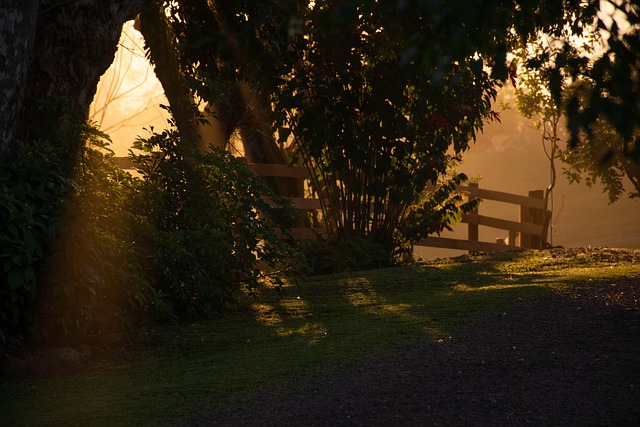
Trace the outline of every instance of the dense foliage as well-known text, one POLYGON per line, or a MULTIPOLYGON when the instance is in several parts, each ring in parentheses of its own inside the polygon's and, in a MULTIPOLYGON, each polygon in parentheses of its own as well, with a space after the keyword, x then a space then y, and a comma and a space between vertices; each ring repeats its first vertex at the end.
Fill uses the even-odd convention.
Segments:
MULTIPOLYGON (((556 51, 531 56, 525 64, 541 72, 552 103, 559 106, 565 82, 579 79, 588 83, 569 95, 566 107, 574 146, 583 134, 592 146, 615 139, 608 134, 613 127, 621 137, 609 150, 610 194, 618 195, 620 171, 629 164, 637 170, 637 163, 623 163, 638 156, 640 7, 630 1, 539 0, 535 2, 402 0, 397 2, 276 0, 254 1, 179 0, 154 2, 169 25, 163 31, 178 51, 176 70, 198 98, 210 103, 231 134, 239 123, 254 126, 246 134, 265 134, 308 166, 315 191, 324 203, 322 221, 335 240, 304 249, 312 261, 335 258, 340 270, 385 265, 405 253, 412 242, 446 227, 475 205, 454 193, 454 187, 466 178, 450 171, 485 122, 498 117, 490 110, 497 86, 516 77, 507 62, 509 52, 544 33, 559 41, 556 51), (606 47, 594 57, 573 48, 569 37, 582 34, 587 27, 605 33, 606 47), (597 14, 606 4, 627 22, 626 28, 597 14)), ((41 51, 29 70, 34 78, 22 92, 43 97, 55 94, 47 102, 18 101, 6 117, 21 116, 3 125, 2 134, 18 134, 24 143, 0 140, 2 149, 16 147, 0 168, 0 340, 63 335, 94 334, 122 328, 146 310, 164 317, 208 315, 233 301, 232 292, 241 284, 255 285, 258 261, 276 264, 290 254, 276 232, 286 221, 286 210, 272 209, 262 196, 274 196, 233 158, 218 152, 204 154, 190 151, 178 132, 168 131, 138 142, 144 153, 135 157, 144 180, 125 174, 116 166, 105 136, 84 125, 71 111, 82 117, 101 66, 85 62, 82 54, 59 58, 61 64, 45 64, 58 53, 57 35, 83 40, 76 34, 102 16, 87 14, 81 26, 72 27, 66 13, 92 5, 86 2, 69 2, 39 11, 55 19, 37 20, 41 51), (61 103, 53 114, 47 109, 60 101, 73 104, 69 111, 61 103)), ((581 151, 565 157, 580 171, 595 171, 581 151)), ((100 25, 120 23, 133 9, 100 25)), ((599 170, 589 175, 589 182, 606 178, 599 170)), ((95 45, 97 38, 88 33, 84 49, 95 45)), ((310 270, 325 270, 318 262, 310 270)))
POLYGON ((178 133, 169 131, 140 140, 137 144, 145 153, 133 157, 139 163, 141 176, 133 177, 118 166, 110 149, 108 137, 90 126, 83 125, 79 134, 83 149, 71 180, 66 178, 65 166, 53 145, 46 141, 20 145, 21 149, 0 171, 0 263, 3 272, 0 278, 1 316, 0 323, 0 343, 15 343, 26 339, 56 341, 92 337, 128 329, 149 316, 161 319, 209 316, 234 303, 233 292, 243 285, 253 288, 259 276, 258 263, 267 269, 287 260, 291 249, 279 239, 290 212, 284 208, 273 209, 262 198, 269 195, 276 203, 285 204, 272 195, 268 187, 228 154, 212 152, 188 159, 177 149, 178 133))
POLYGON ((22 234, 24 244, 19 248, 14 245, 2 245, 3 250, 11 251, 5 262, 5 272, 10 268, 6 283, 2 283, 2 292, 11 292, 4 301, 9 305, 4 313, 11 313, 11 317, 3 317, 2 329, 6 332, 2 340, 43 339, 51 341, 98 334, 124 328, 144 312, 151 290, 137 263, 129 241, 125 205, 130 179, 113 161, 113 155, 107 148, 108 138, 91 126, 79 125, 78 142, 83 148, 71 179, 67 178, 66 161, 61 161, 55 141, 59 135, 53 132, 51 140, 23 145, 25 150, 2 168, 7 171, 17 170, 30 174, 28 179, 6 175, 8 185, 3 189, 3 195, 24 198, 22 207, 10 206, 4 211, 10 219, 8 223, 3 221, 2 237, 6 235, 5 231, 22 234), (19 221, 20 214, 31 211, 32 219, 19 221), (19 191, 26 186, 28 191, 19 191))
POLYGON ((640 159, 640 106, 637 101, 640 97, 640 20, 640 7, 637 2, 628 0, 618 1, 590 2, 588 7, 595 34, 602 37, 603 48, 594 55, 589 52, 576 52, 571 50, 571 41, 565 41, 566 50, 555 58, 555 65, 551 70, 556 82, 550 87, 555 96, 560 100, 562 77, 567 76, 574 81, 586 81, 590 84, 579 94, 570 94, 565 110, 569 120, 569 128, 571 132, 571 146, 579 145, 581 132, 589 133, 599 126, 598 121, 606 120, 619 136, 622 143, 622 155, 638 163, 640 159), (562 73, 567 64, 572 70, 568 73, 562 73))
POLYGON ((558 99, 549 89, 553 75, 549 70, 556 58, 567 52, 592 54, 602 48, 599 42, 595 27, 585 31, 583 38, 572 40, 571 45, 557 38, 543 37, 521 49, 518 56, 522 65, 526 65, 527 57, 535 56, 539 67, 535 68, 520 67, 516 92, 518 110, 526 117, 534 119, 536 124, 542 131, 542 143, 551 165, 551 190, 555 182, 556 174, 555 159, 561 159, 564 165, 564 173, 571 183, 584 181, 588 186, 600 184, 612 204, 626 193, 633 198, 640 194, 640 164, 628 149, 634 145, 623 138, 609 119, 604 115, 595 116, 593 121, 577 133, 577 141, 565 141, 561 139, 562 129, 561 121, 566 105, 577 101, 581 105, 588 105, 594 90, 594 81, 587 75, 577 75, 571 78, 572 70, 568 63, 561 69, 563 77, 559 87, 561 97, 558 99), (627 180, 632 184, 630 189, 627 180))
POLYGON ((142 318, 154 293, 150 282, 142 273, 142 269, 130 240, 131 231, 127 206, 132 178, 117 165, 109 148, 110 142, 107 135, 90 126, 85 126, 80 141, 83 147, 74 170, 71 192, 56 230, 56 236, 49 249, 46 263, 39 276, 42 287, 36 303, 40 318, 34 325, 38 328, 30 335, 56 340, 80 336, 94 336, 107 332, 119 331, 133 325, 136 320, 142 318))
MULTIPOLYGON (((391 257, 399 255, 407 245, 430 233, 439 232, 475 205, 453 195, 454 185, 466 179, 461 175, 447 176, 448 168, 469 145, 484 121, 494 117, 490 107, 500 80, 491 74, 483 57, 462 56, 451 62, 426 63, 413 57, 415 37, 420 34, 442 41, 423 18, 407 25, 408 11, 397 7, 348 1, 339 3, 317 2, 312 8, 303 0, 254 4, 219 2, 170 2, 169 20, 178 39, 183 68, 196 94, 214 105, 224 105, 229 81, 251 88, 259 106, 272 106, 264 112, 280 143, 309 168, 314 191, 323 203, 322 223, 334 239, 368 238, 381 245, 391 257)), ((442 58, 448 46, 444 44, 434 53, 442 58)))
MULTIPOLYGON (((449 68, 425 67, 408 61, 404 55, 409 46, 407 42, 418 28, 399 23, 392 8, 359 6, 353 2, 348 9, 318 4, 308 13, 304 32, 292 38, 288 49, 296 54, 296 61, 281 79, 273 102, 277 107, 276 117, 283 119, 278 128, 283 144, 287 135, 291 134, 297 152, 312 171, 316 191, 326 203, 324 212, 326 225, 338 238, 369 237, 391 253, 427 234, 440 231, 455 219, 455 213, 470 211, 475 204, 450 203, 456 188, 442 183, 436 191, 425 194, 426 188, 447 180, 447 169, 459 154, 466 150, 476 131, 489 117, 497 83, 483 67, 483 59, 476 58, 449 68)), ((465 177, 454 175, 453 180, 460 183, 465 177)))
POLYGON ((144 267, 145 275, 170 302, 177 314, 184 317, 205 316, 235 301, 232 292, 243 285, 254 288, 261 273, 257 262, 264 262, 263 267, 276 267, 291 255, 289 247, 278 237, 284 234, 290 211, 286 209, 275 209, 263 198, 268 195, 279 207, 287 204, 277 198, 265 183, 246 169, 239 161, 227 153, 216 150, 205 153, 182 150, 179 135, 175 130, 166 130, 147 139, 141 139, 134 146, 144 152, 132 157, 139 166, 140 178, 135 180, 131 203, 133 226, 132 243, 143 257, 140 261, 144 267))
MULTIPOLYGON (((573 132, 590 123, 601 107, 615 104, 617 86, 606 77, 635 65, 625 53, 634 52, 634 30, 623 33, 613 24, 596 19, 604 6, 596 2, 564 1, 543 1, 525 5, 513 2, 487 1, 477 2, 416 0, 387 3, 371 1, 301 1, 230 2, 200 1, 164 3, 170 30, 167 37, 177 40, 182 73, 195 94, 216 107, 224 118, 234 117, 237 97, 250 98, 253 108, 259 109, 283 148, 287 148, 309 168, 314 190, 323 202, 323 224, 333 238, 346 239, 369 236, 395 255, 421 235, 440 231, 473 205, 449 197, 443 189, 451 188, 446 174, 449 164, 456 161, 485 121, 498 118, 490 111, 496 88, 506 81, 516 82, 515 69, 508 62, 508 54, 544 34, 555 41, 555 51, 528 52, 525 63, 543 77, 550 99, 558 104, 563 81, 585 75, 597 82, 587 116, 574 109, 575 101, 567 102, 573 132), (571 38, 595 27, 608 30, 610 58, 607 53, 593 63, 586 52, 572 47, 571 38), (425 195, 426 187, 443 184, 436 202, 425 195)), ((638 9, 624 2, 615 7, 633 18, 638 9)), ((620 96, 626 108, 636 101, 620 96)), ((627 141, 624 154, 634 156, 627 141)), ((627 87, 635 80, 625 75, 627 87)), ((453 175, 454 182, 465 178, 453 175)))
POLYGON ((60 214, 69 183, 62 172, 63 168, 56 152, 44 142, 30 144, 18 143, 12 159, 0 167, 0 264, 1 268, 0 283, 0 342, 16 337, 21 326, 32 321, 35 316, 32 304, 39 290, 37 273, 44 260, 47 247, 54 235, 56 220, 60 214))
MULTIPOLYGON (((626 152, 629 146, 608 120, 603 117, 599 117, 588 127, 588 131, 580 132, 579 137, 580 143, 563 151, 562 159, 566 166, 565 174, 571 183, 584 181, 587 186, 599 185, 608 196, 610 204, 616 201, 626 193, 630 198, 640 198, 640 162, 632 159, 626 152)), ((583 100, 593 89, 588 80, 575 83, 565 89, 568 96, 583 100)), ((638 137, 638 131, 633 137, 638 137)))

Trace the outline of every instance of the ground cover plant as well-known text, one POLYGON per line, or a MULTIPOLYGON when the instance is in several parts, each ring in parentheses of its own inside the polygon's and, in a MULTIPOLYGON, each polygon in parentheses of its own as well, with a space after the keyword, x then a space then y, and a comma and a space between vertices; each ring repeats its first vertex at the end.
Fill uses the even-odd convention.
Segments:
POLYGON ((622 250, 555 250, 531 251, 481 256, 466 256, 418 265, 314 277, 296 281, 285 281, 279 292, 272 284, 266 282, 259 292, 259 299, 245 298, 241 302, 243 309, 220 319, 140 331, 142 340, 119 349, 118 354, 99 354, 87 366, 73 372, 62 372, 47 378, 4 380, 0 384, 0 412, 8 425, 170 425, 189 424, 224 409, 246 407, 257 398, 286 396, 288 385, 321 375, 346 362, 356 365, 364 358, 393 354, 417 343, 449 339, 461 327, 508 312, 512 302, 547 295, 586 291, 603 284, 640 283, 640 251, 622 250))

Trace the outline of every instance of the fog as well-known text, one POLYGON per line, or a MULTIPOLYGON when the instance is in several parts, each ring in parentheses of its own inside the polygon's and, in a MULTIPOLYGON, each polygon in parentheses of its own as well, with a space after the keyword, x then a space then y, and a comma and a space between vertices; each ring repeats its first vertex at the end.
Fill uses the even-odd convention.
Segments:
MULTIPOLYGON (((523 117, 516 112, 511 90, 507 87, 500 95, 494 107, 501 113, 501 123, 495 122, 488 124, 467 153, 463 157, 463 161, 457 170, 466 173, 471 179, 477 179, 481 188, 525 195, 531 190, 544 190, 550 185, 549 161, 544 152, 541 139, 541 131, 534 126, 534 122, 523 117), (511 109, 504 109, 503 104, 511 105, 511 109)), ((617 202, 610 204, 601 187, 588 188, 584 183, 570 185, 563 173, 563 163, 557 159, 556 166, 558 175, 554 191, 553 218, 550 239, 554 245, 567 247, 594 246, 640 248, 640 199, 630 199, 625 195, 617 202)), ((479 214, 517 221, 519 216, 518 206, 488 201, 480 205, 479 214)), ((416 253, 425 259, 461 254, 461 251, 417 248, 416 253)), ((480 226, 480 240, 494 242, 496 238, 506 238, 508 232, 480 226)), ((458 224, 452 232, 443 232, 442 237, 467 238, 466 224, 458 224)), ((630 182, 624 188, 631 188, 630 182)))

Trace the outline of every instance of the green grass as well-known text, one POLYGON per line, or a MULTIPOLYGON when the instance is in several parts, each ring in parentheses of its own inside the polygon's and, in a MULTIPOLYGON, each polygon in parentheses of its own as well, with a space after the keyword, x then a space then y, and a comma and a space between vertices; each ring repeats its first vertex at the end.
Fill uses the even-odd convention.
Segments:
POLYGON ((568 285, 589 286, 589 279, 613 280, 624 277, 640 277, 639 255, 626 256, 555 258, 543 250, 481 257, 462 257, 432 262, 424 265, 310 278, 286 283, 284 297, 267 284, 261 291, 259 300, 243 299, 244 309, 218 320, 164 327, 147 333, 145 345, 108 361, 97 361, 81 372, 50 378, 0 381, 0 425, 177 425, 225 407, 249 401, 252 394, 282 392, 287 381, 318 375, 342 362, 392 351, 422 340, 436 340, 449 335, 458 326, 504 310, 511 301, 545 292, 561 291, 568 285))

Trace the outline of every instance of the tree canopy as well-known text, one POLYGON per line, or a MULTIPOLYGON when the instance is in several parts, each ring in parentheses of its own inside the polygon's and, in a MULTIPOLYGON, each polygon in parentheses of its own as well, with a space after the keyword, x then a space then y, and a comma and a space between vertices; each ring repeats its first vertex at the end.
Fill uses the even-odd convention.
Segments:
MULTIPOLYGON (((625 141, 625 155, 638 159, 640 150, 632 137, 639 124, 638 90, 639 8, 633 1, 581 1, 577 0, 508 2, 493 0, 435 2, 430 0, 404 0, 388 4, 371 0, 345 2, 293 0, 274 2, 194 2, 141 0, 127 3, 126 8, 121 2, 7 1, 2 6, 6 16, 0 28, 4 36, 2 54, 7 69, 0 80, 10 90, 2 92, 1 155, 5 157, 13 137, 22 137, 28 126, 20 125, 34 107, 21 108, 24 93, 28 98, 41 98, 52 95, 68 96, 84 112, 95 91, 95 82, 112 57, 123 20, 130 19, 146 5, 157 4, 194 12, 197 19, 181 24, 194 26, 190 31, 200 31, 211 40, 220 40, 220 24, 225 26, 225 34, 232 35, 233 43, 218 43, 217 47, 237 56, 245 56, 266 77, 288 50, 264 51, 259 41, 280 39, 303 28, 310 5, 316 5, 317 10, 332 8, 346 21, 354 11, 377 11, 404 28, 405 47, 402 53, 403 64, 411 62, 446 73, 446 67, 479 55, 492 65, 493 78, 506 79, 509 71, 507 55, 517 44, 531 40, 544 32, 567 42, 571 36, 581 35, 586 28, 596 28, 605 41, 605 48, 595 57, 571 50, 570 43, 557 55, 548 70, 552 92, 558 98, 563 69, 569 70, 569 77, 586 77, 593 81, 587 104, 580 104, 577 99, 567 104, 568 123, 575 143, 581 130, 585 131, 603 114, 625 141), (252 35, 253 28, 259 28, 261 20, 280 21, 277 25, 252 35), (239 13, 245 22, 233 22, 239 13), (609 19, 605 14, 615 15, 618 19, 609 19), (211 17, 210 6, 215 9, 215 16, 211 17), (79 74, 81 68, 89 74, 79 74)), ((237 92, 228 92, 226 104, 242 98, 237 92)), ((171 37, 184 47, 182 32, 176 31, 171 37)), ((220 80, 219 70, 211 68, 209 78, 220 80)), ((205 46, 206 42, 190 46, 192 53, 205 46)), ((250 70, 245 63, 242 73, 246 75, 250 70)), ((535 57, 530 66, 537 66, 535 57)))
MULTIPOLYGON (((534 51, 525 64, 543 77, 553 101, 559 99, 563 80, 581 77, 595 80, 588 109, 575 109, 576 100, 567 102, 571 130, 578 133, 604 106, 631 108, 635 100, 615 101, 618 91, 607 76, 623 66, 634 67, 632 58, 621 58, 620 51, 633 49, 634 30, 621 34, 618 28, 599 19, 600 3, 572 1, 512 2, 484 1, 477 2, 409 0, 392 3, 372 1, 315 1, 290 0, 255 3, 214 1, 164 2, 171 36, 176 38, 184 79, 198 96, 217 107, 219 115, 231 128, 241 122, 237 115, 248 108, 260 111, 262 130, 278 135, 280 146, 309 166, 316 189, 325 201, 325 223, 336 236, 371 235, 388 246, 404 232, 407 239, 417 238, 419 228, 425 233, 440 232, 460 209, 459 200, 455 202, 445 197, 435 202, 425 190, 446 177, 447 169, 468 146, 484 123, 497 117, 490 109, 498 87, 507 81, 516 82, 515 68, 509 61, 509 54, 546 33, 560 45, 553 51, 534 51), (609 33, 608 53, 594 61, 571 43, 572 37, 606 28, 609 33), (243 108, 238 109, 238 98, 245 100, 243 108), (402 231, 402 222, 412 224, 402 231)), ((615 6, 630 17, 631 29, 638 9, 626 4, 615 6)), ((624 139, 627 131, 634 121, 626 121, 620 129, 624 139)), ((635 157, 630 141, 623 152, 629 157, 635 157)))

